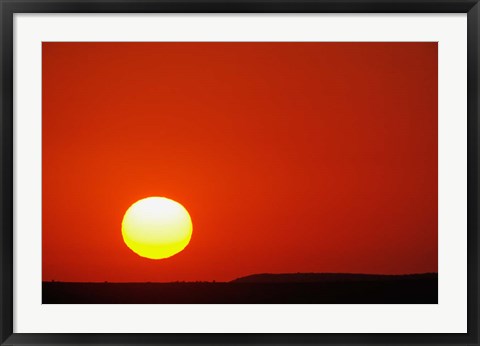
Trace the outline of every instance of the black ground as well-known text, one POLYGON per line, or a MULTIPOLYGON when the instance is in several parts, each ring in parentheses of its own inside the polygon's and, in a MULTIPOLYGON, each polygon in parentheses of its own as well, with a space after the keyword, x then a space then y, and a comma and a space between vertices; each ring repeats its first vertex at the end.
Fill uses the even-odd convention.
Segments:
POLYGON ((432 273, 400 276, 382 275, 334 274, 298 273, 300 274, 261 274, 244 277, 228 282, 187 282, 165 283, 87 283, 43 282, 42 289, 42 303, 47 304, 197 304, 301 304, 307 303, 328 304, 436 304, 438 300, 438 283, 437 274, 432 273))

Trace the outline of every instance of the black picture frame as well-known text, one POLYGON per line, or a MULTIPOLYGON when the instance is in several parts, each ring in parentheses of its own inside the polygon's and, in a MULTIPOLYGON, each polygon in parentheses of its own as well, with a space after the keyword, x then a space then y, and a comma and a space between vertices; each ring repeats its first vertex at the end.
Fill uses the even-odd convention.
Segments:
POLYGON ((424 344, 479 345, 479 256, 478 218, 479 214, 479 120, 480 44, 479 27, 480 7, 479 0, 245 0, 241 1, 213 0, 51 0, 0 0, 1 24, 1 217, 2 228, 0 233, 1 249, 1 309, 0 340, 2 345, 33 345, 48 344, 63 345, 86 344, 104 345, 108 344, 125 345, 156 344, 161 345, 186 344, 293 344, 424 344), (467 179, 468 191, 468 333, 462 334, 298 334, 130 334, 95 333, 79 334, 26 334, 13 332, 13 201, 13 160, 14 156, 13 137, 13 16, 17 13, 343 13, 467 13, 468 71, 467 87, 468 91, 468 175, 467 179))

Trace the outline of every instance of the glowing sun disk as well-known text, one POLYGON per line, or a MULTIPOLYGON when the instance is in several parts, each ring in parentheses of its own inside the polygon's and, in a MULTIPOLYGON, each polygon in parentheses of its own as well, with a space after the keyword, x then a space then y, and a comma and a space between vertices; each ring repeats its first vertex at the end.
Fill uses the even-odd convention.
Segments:
POLYGON ((183 250, 188 244, 191 238, 192 230, 192 223, 188 212, 181 204, 165 197, 149 197, 138 201, 131 206, 125 213, 122 223, 122 235, 125 242, 129 248, 140 256, 152 259, 160 259, 170 257, 183 250))

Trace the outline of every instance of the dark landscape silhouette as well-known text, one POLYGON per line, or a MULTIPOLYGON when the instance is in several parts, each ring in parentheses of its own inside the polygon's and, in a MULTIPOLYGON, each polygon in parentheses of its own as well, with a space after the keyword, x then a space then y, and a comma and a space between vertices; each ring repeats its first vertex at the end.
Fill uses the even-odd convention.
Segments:
POLYGON ((42 282, 42 304, 49 304, 436 304, 438 300, 438 275, 434 273, 398 275, 341 274, 333 273, 298 273, 294 274, 259 274, 242 277, 228 282, 181 282, 159 283, 148 282, 144 283, 112 283, 42 282))

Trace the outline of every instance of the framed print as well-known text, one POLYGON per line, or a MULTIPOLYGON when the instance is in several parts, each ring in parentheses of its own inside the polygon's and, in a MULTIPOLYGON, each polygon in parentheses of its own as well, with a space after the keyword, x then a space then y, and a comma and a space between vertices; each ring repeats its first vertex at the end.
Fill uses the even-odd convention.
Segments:
POLYGON ((402 1, 268 1, 202 2, 135 1, 77 2, 61 1, 2 1, 2 269, 1 341, 3 345, 58 344, 426 344, 478 345, 478 144, 479 6, 477 1, 406 2, 402 1))

